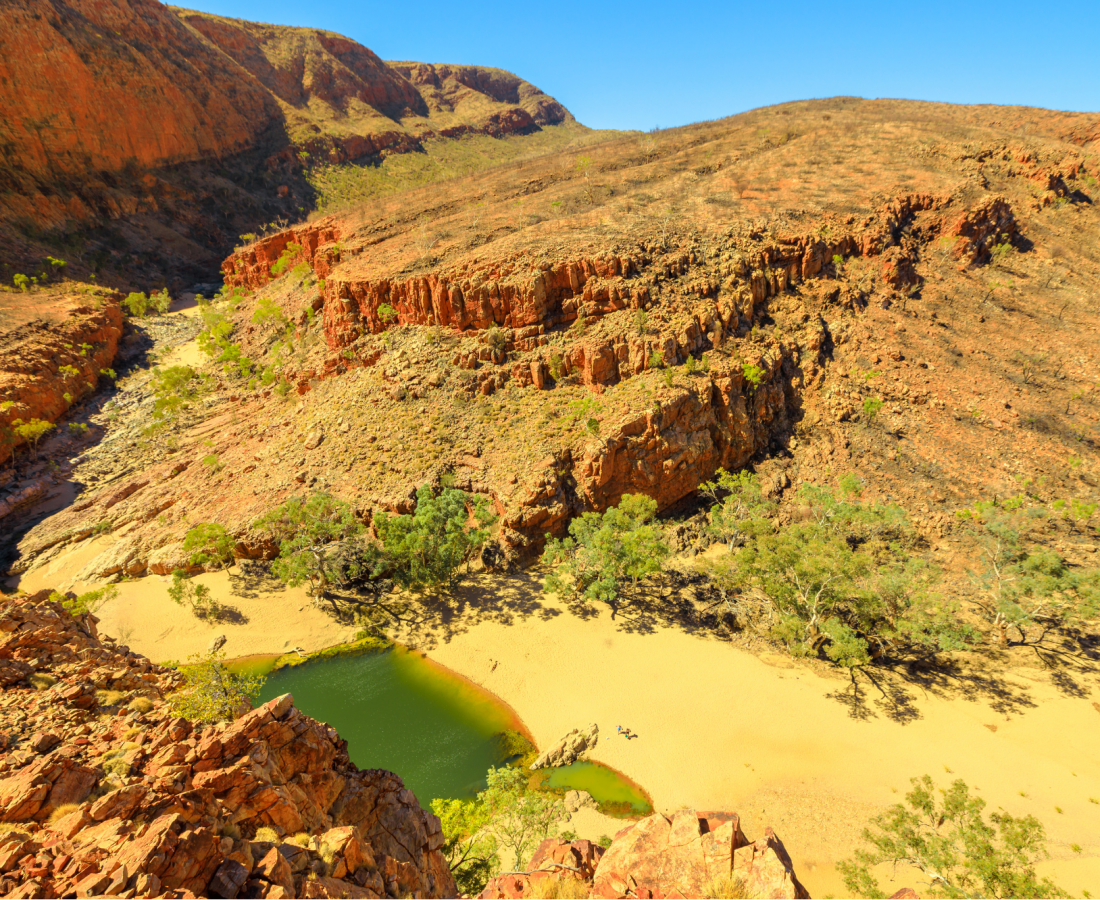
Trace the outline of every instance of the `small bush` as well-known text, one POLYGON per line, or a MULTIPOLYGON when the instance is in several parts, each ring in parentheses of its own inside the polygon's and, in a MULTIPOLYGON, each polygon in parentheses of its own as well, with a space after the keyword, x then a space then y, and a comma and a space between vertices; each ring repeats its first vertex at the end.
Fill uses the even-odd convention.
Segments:
POLYGON ((256 830, 253 840, 260 842, 265 842, 276 843, 281 839, 275 829, 269 826, 262 826, 256 830))
POLYGON ((742 371, 743 379, 755 390, 760 386, 763 380, 764 370, 755 364, 746 363, 742 365, 742 371))
POLYGON ((737 900, 748 897, 743 880, 737 876, 731 875, 713 879, 704 889, 702 896, 708 900, 719 900, 719 898, 729 898, 729 900, 737 900))
POLYGON ((62 819, 79 809, 79 805, 75 803, 67 803, 56 807, 50 814, 48 821, 49 825, 54 825, 62 819))
POLYGON ((57 680, 54 676, 44 673, 36 673, 28 676, 28 681, 34 690, 46 690, 56 684, 57 680))
POLYGON ((881 410, 884 404, 883 399, 869 397, 864 399, 863 404, 863 413, 868 422, 873 421, 881 410))
POLYGON ((608 834, 603 834, 598 838, 597 843, 600 846, 605 849, 609 848, 612 842, 612 838, 608 834))
POLYGON ((135 697, 128 705, 129 709, 140 714, 144 714, 150 712, 154 707, 153 701, 146 697, 135 697))
POLYGON ((99 706, 104 707, 109 707, 118 705, 126 696, 125 692, 112 690, 98 690, 96 693, 96 699, 99 706))
POLYGON ((558 877, 540 878, 532 883, 532 896, 541 900, 574 900, 574 898, 588 898, 590 894, 587 884, 579 879, 558 869, 562 874, 558 877))
POLYGON ((287 842, 303 848, 310 848, 310 835, 304 832, 300 832, 290 837, 289 837, 287 842))

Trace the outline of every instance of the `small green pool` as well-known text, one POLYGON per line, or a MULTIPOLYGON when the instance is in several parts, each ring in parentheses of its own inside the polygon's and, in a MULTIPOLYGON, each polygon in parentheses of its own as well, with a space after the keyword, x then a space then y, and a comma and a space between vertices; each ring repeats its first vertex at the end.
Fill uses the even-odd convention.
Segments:
MULTIPOLYGON (((268 677, 258 701, 263 702, 289 692, 300 710, 335 727, 347 742, 352 761, 361 768, 384 768, 398 773, 425 808, 433 798, 470 798, 485 787, 485 771, 504 762, 497 734, 517 726, 510 711, 486 693, 413 652, 399 647, 386 651, 322 660, 276 671, 268 677)), ((255 670, 263 671, 259 660, 255 659, 255 670)))
POLYGON ((600 805, 602 811, 615 815, 645 815, 653 811, 651 803, 643 791, 615 770, 601 764, 589 761, 579 761, 569 765, 541 770, 545 787, 561 790, 586 790, 600 805))

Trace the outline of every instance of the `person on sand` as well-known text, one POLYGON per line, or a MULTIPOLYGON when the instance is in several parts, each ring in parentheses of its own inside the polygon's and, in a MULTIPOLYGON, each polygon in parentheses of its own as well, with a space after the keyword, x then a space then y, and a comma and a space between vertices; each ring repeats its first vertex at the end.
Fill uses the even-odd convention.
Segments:
POLYGON ((621 725, 620 725, 618 726, 617 727, 617 734, 619 734, 623 733, 623 729, 621 725))

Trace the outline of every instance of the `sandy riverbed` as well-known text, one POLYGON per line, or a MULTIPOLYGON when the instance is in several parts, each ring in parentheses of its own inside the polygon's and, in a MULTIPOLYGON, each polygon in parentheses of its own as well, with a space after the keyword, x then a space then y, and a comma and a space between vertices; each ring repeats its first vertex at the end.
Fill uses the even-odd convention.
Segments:
MULTIPOLYGON (((1059 690, 1038 670, 1019 669, 1003 677, 973 673, 922 686, 894 681, 892 703, 866 682, 856 703, 847 676, 817 671, 778 655, 758 656, 672 626, 653 626, 594 607, 584 616, 541 594, 530 576, 504 579, 478 575, 462 589, 453 616, 403 637, 420 645, 429 656, 492 691, 517 711, 542 748, 574 727, 597 721, 603 736, 592 758, 617 768, 646 788, 661 811, 687 806, 738 811, 751 838, 770 824, 785 842, 801 878, 815 897, 845 895, 832 864, 850 854, 868 817, 901 797, 913 776, 929 773, 942 784, 963 777, 995 808, 1037 816, 1047 827, 1053 859, 1041 867, 1072 894, 1100 891, 1100 804, 1100 771, 1098 694, 1083 684, 1075 695, 1059 690), (632 741, 614 735, 617 724, 639 735, 632 741)), ((215 573, 199 576, 223 603, 234 606, 246 621, 209 626, 169 601, 166 578, 150 577, 120 584, 120 596, 101 611, 103 631, 125 637, 132 648, 160 662, 202 652, 215 634, 227 634, 229 655, 316 649, 351 639, 354 630, 337 624, 299 590, 284 590, 215 573)), ((63 580, 79 563, 75 556, 67 568, 64 558, 23 578, 25 591, 63 580)), ((569 827, 595 840, 611 822, 580 819, 569 827)), ((893 884, 920 887, 911 873, 893 884)))

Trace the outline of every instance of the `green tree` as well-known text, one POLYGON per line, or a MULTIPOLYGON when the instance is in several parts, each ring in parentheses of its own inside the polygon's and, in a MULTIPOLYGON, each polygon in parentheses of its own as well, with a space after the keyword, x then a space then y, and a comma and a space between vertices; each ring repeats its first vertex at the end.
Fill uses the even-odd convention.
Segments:
POLYGON ((563 596, 573 595, 588 601, 604 601, 616 609, 623 582, 628 580, 635 586, 640 578, 661 570, 662 562, 670 553, 659 526, 653 522, 657 509, 656 501, 644 495, 624 495, 619 504, 603 513, 588 512, 570 522, 569 537, 558 540, 548 535, 542 561, 554 569, 544 582, 544 590, 563 596))
POLYGON ((131 316, 138 318, 144 317, 149 307, 149 299, 144 292, 130 292, 120 303, 127 309, 131 316))
POLYGON ((452 590, 463 576, 462 568, 486 542, 495 519, 489 508, 487 499, 453 488, 443 488, 437 496, 429 485, 424 485, 418 491, 415 511, 409 515, 391 515, 381 511, 374 519, 375 530, 382 545, 385 563, 391 568, 394 580, 405 587, 414 589, 444 583, 452 590))
POLYGON ((49 600, 60 603, 69 615, 75 616, 95 613, 106 603, 118 597, 118 589, 113 584, 84 593, 72 598, 57 592, 51 593, 49 600))
POLYGON ((487 774, 488 787, 478 795, 478 800, 484 807, 492 832, 501 845, 512 853, 517 867, 522 866, 529 858, 539 843, 555 833, 559 824, 567 819, 563 802, 558 798, 528 788, 526 775, 517 767, 490 768, 487 774))
POLYGON ((13 430, 17 436, 32 446, 33 455, 36 460, 39 441, 43 436, 55 427, 53 423, 32 417, 28 422, 18 418, 12 421, 13 430))
POLYGON ((251 708, 252 701, 259 693, 265 680, 262 676, 232 672, 224 666, 224 651, 216 654, 192 656, 188 663, 178 667, 185 679, 185 684, 170 699, 171 707, 176 714, 190 720, 208 723, 213 723, 233 720, 244 710, 251 708))
POLYGON ((213 597, 208 586, 191 581, 185 570, 177 569, 172 573, 172 582, 168 590, 169 597, 178 605, 188 605, 196 616, 206 618, 217 619, 221 611, 220 605, 213 597))
POLYGON ((748 471, 733 473, 720 469, 716 472, 715 479, 700 486, 700 491, 716 502, 710 511, 709 532, 720 540, 728 542, 728 549, 732 551, 735 545, 744 541, 747 536, 756 535, 771 527, 767 520, 769 513, 774 510, 776 504, 764 498, 758 475, 748 471), (725 495, 718 503, 719 495, 725 495))
POLYGON ((440 818, 444 837, 443 853, 462 896, 476 897, 483 890, 487 882, 500 868, 497 839, 488 829, 490 823, 489 814, 485 804, 479 800, 433 799, 430 804, 431 812, 440 818))
POLYGON ((755 390, 761 385, 765 373, 762 368, 754 364, 744 363, 742 366, 742 375, 744 380, 755 390))
POLYGON ((718 585, 733 593, 762 600, 770 610, 771 634, 796 655, 820 654, 838 664, 855 668, 900 648, 959 649, 974 637, 972 630, 958 622, 953 605, 930 594, 935 572, 912 552, 914 537, 903 510, 895 505, 859 502, 857 481, 845 478, 839 492, 826 486, 804 484, 800 492, 806 515, 784 526, 758 515, 759 507, 752 507, 757 492, 750 481, 741 494, 747 497, 748 515, 734 523, 750 539, 740 549, 715 563, 712 569, 718 585))
POLYGON ((189 564, 193 566, 212 566, 216 568, 228 568, 234 565, 236 540, 222 525, 215 523, 201 523, 188 530, 183 542, 183 550, 190 554, 189 564))
POLYGON ((175 415, 182 409, 186 408, 194 398, 198 375, 190 366, 174 366, 163 369, 154 368, 151 383, 155 398, 154 403, 154 416, 159 419, 165 419, 175 415))
POLYGON ((390 304, 384 303, 378 306, 377 310, 377 314, 380 320, 387 326, 397 319, 398 315, 397 311, 390 304))
POLYGON ((1007 645, 1013 635, 1018 643, 1038 643, 1050 632, 1095 617, 1100 609, 1100 570, 1072 568, 1056 551, 1028 544, 1027 533, 1033 521, 1043 515, 1043 509, 1024 509, 1021 503, 998 504, 983 501, 962 515, 972 523, 979 549, 978 562, 974 576, 980 593, 971 600, 995 630, 1000 645, 1007 645))
POLYGON ((361 534, 364 529, 349 504, 325 492, 318 492, 305 499, 291 498, 254 522, 252 527, 271 536, 279 545, 279 556, 271 567, 274 574, 289 586, 297 586, 308 581, 312 595, 318 598, 326 598, 329 584, 343 582, 346 573, 334 552, 341 542, 361 534))
POLYGON ((896 804, 874 818, 861 837, 867 846, 856 850, 853 859, 840 862, 837 867, 854 896, 877 897, 886 896, 870 869, 883 862, 914 866, 928 878, 930 896, 952 898, 1052 898, 1069 896, 1048 879, 1037 876, 1034 862, 1046 856, 1044 827, 1034 816, 1014 817, 1000 810, 984 817, 985 800, 972 795, 966 783, 958 779, 947 789, 937 789, 930 775, 912 779, 913 790, 906 794, 905 804, 896 804))

